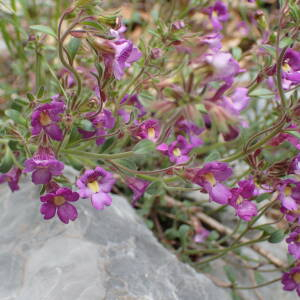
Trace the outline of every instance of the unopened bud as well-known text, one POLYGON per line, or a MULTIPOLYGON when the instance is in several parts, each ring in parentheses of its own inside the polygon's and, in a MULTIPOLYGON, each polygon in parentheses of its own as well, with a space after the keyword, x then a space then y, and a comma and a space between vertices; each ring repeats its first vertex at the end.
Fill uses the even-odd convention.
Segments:
POLYGON ((267 24, 265 16, 263 11, 262 10, 258 10, 255 15, 255 18, 258 24, 260 29, 263 30, 263 31, 268 29, 268 24, 267 24))
POLYGON ((181 29, 185 27, 185 25, 184 21, 180 20, 177 20, 179 21, 174 21, 176 22, 172 23, 172 30, 176 31, 181 29))
POLYGON ((153 48, 151 51, 151 55, 150 55, 152 59, 157 59, 161 58, 163 53, 161 49, 159 48, 153 48))
POLYGON ((100 16, 98 19, 98 20, 100 23, 109 25, 114 26, 118 25, 119 16, 118 18, 118 16, 100 16))

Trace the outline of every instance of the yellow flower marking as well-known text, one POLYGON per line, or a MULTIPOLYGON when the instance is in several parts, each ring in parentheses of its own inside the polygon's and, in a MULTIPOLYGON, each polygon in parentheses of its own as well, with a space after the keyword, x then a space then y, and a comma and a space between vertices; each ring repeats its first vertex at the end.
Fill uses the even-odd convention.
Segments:
POLYGON ((40 115, 40 122, 42 126, 46 126, 52 123, 52 121, 48 114, 46 113, 48 112, 44 112, 42 111, 40 115))
POLYGON ((292 277, 294 281, 298 284, 300 284, 300 272, 298 272, 294 274, 293 273, 292 277))
POLYGON ((292 193, 292 188, 288 186, 286 188, 285 186, 284 192, 285 196, 290 196, 292 193))
POLYGON ((87 184, 87 185, 89 188, 90 189, 95 193, 98 193, 100 189, 99 184, 97 181, 93 181, 93 182, 87 184))
POLYGON ((179 148, 175 148, 173 151, 174 156, 178 157, 181 156, 181 150, 179 148))
POLYGON ((65 198, 62 196, 58 196, 54 197, 54 203, 56 206, 60 206, 66 202, 65 198))
POLYGON ((239 196, 237 200, 237 204, 239 205, 240 204, 244 201, 244 198, 241 196, 239 196))
POLYGON ((155 137, 155 132, 154 128, 149 128, 148 131, 148 136, 151 140, 152 139, 155 137))
POLYGON ((285 62, 282 66, 283 71, 287 72, 291 71, 291 67, 286 63, 285 62))
POLYGON ((212 186, 215 186, 216 184, 216 180, 213 174, 212 173, 208 173, 204 175, 205 180, 209 182, 212 186))

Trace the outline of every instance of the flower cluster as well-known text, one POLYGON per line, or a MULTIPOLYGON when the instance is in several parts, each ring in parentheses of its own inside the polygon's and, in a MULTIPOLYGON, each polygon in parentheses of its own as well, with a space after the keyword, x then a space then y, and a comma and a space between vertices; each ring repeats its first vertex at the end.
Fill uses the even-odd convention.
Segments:
MULTIPOLYGON (((299 94, 300 74, 300 48, 298 35, 300 19, 300 9, 294 0, 280 2, 277 6, 271 1, 244 1, 242 5, 235 1, 224 0, 204 1, 144 1, 143 10, 129 2, 125 19, 103 7, 95 5, 97 1, 76 1, 61 16, 57 30, 33 25, 26 41, 13 34, 14 40, 10 41, 11 26, 4 19, 3 34, 8 47, 7 56, 13 55, 12 74, 6 84, 1 85, 0 114, 0 184, 6 183, 14 193, 20 189, 19 181, 23 177, 31 177, 31 181, 40 192, 40 212, 45 221, 57 217, 64 225, 79 218, 81 203, 90 203, 97 210, 109 210, 113 202, 112 192, 132 195, 131 205, 142 215, 164 243, 175 249, 179 257, 193 264, 206 264, 217 257, 221 257, 244 246, 267 240, 272 243, 286 240, 288 252, 294 260, 282 275, 283 290, 300 292, 300 106, 299 94), (222 225, 220 214, 231 213, 236 217, 236 226, 233 230, 222 225), (68 165, 77 170, 78 174, 75 181, 67 176, 68 165), (194 197, 194 192, 207 195, 198 203, 194 197), (48 34, 56 37, 48 46, 48 34), (265 224, 260 223, 265 217, 271 219, 265 224)), ((271 262, 277 267, 286 265, 259 250, 263 260, 254 268, 256 272, 271 262)), ((25 24, 27 13, 16 15, 16 24, 25 24)))

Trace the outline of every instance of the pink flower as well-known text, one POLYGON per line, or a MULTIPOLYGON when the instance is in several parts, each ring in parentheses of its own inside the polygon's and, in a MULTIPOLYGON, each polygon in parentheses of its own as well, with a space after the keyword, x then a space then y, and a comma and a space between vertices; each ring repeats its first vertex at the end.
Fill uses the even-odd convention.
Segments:
POLYGON ((112 203, 112 199, 109 194, 115 182, 113 175, 109 172, 100 167, 96 167, 95 170, 89 170, 85 171, 83 175, 76 181, 76 184, 79 189, 79 193, 80 197, 85 198, 91 199, 93 207, 99 210, 103 210, 105 206, 110 206, 112 203))
POLYGON ((171 162, 173 162, 177 164, 182 164, 188 161, 189 159, 188 153, 192 150, 193 146, 193 145, 189 144, 185 138, 184 136, 179 135, 176 140, 169 145, 168 145, 164 143, 156 147, 156 149, 165 155, 169 156, 171 162))
POLYGON ((196 231, 196 235, 195 233, 193 240, 197 243, 204 243, 209 235, 210 235, 210 232, 204 228, 203 227, 199 227, 196 231))
POLYGON ((20 176, 22 173, 21 169, 14 167, 8 172, 3 174, 0 174, 0 184, 3 183, 7 182, 12 192, 19 190, 19 186, 18 184, 20 176))
POLYGON ((136 135, 142 139, 148 139, 154 142, 156 142, 159 137, 160 133, 160 125, 158 120, 154 119, 151 119, 147 120, 138 125, 138 127, 136 135))
POLYGON ((283 287, 284 290, 289 291, 296 290, 299 297, 300 295, 300 266, 297 266, 293 268, 288 272, 284 273, 282 277, 282 281, 281 281, 284 286, 283 287))
POLYGON ((70 220, 74 221, 78 216, 77 209, 71 204, 68 202, 76 202, 79 198, 79 194, 65 187, 62 187, 43 196, 42 195, 40 199, 42 203, 40 210, 40 212, 44 215, 44 219, 48 220, 54 217, 56 213, 61 221, 66 224, 68 224, 70 220))
POLYGON ((31 117, 32 135, 36 135, 40 134, 42 130, 51 138, 57 141, 61 141, 63 137, 62 131, 57 123, 61 120, 61 115, 65 109, 65 103, 57 101, 52 101, 52 102, 40 105, 36 107, 31 117))
POLYGON ((300 258, 300 227, 296 227, 286 240, 286 241, 289 245, 288 246, 288 252, 292 255, 293 255, 295 259, 299 260, 300 258))
POLYGON ((254 182, 251 180, 243 180, 243 181, 238 182, 239 188, 235 188, 231 189, 232 196, 229 201, 230 205, 234 207, 236 211, 236 214, 242 219, 246 221, 251 221, 252 217, 256 216, 258 212, 255 203, 254 203, 249 199, 251 198, 257 194, 256 188, 254 182))
POLYGON ((86 116, 87 119, 92 122, 94 130, 90 131, 85 130, 80 128, 78 130, 82 135, 85 138, 89 138, 94 136, 98 137, 96 140, 96 144, 99 145, 103 144, 105 141, 105 137, 104 137, 110 129, 114 128, 115 124, 115 119, 112 114, 111 111, 104 109, 103 111, 95 116, 91 113, 87 113, 86 116))
POLYGON ((204 165, 203 168, 186 169, 185 177, 189 179, 194 183, 197 184, 203 187, 203 188, 209 195, 211 200, 221 204, 227 204, 229 200, 232 196, 232 194, 228 187, 227 187, 221 183, 232 175, 232 169, 228 167, 227 163, 217 162, 209 162, 204 165))
POLYGON ((223 26, 222 27, 222 22, 224 22, 228 20, 229 16, 228 12, 227 5, 221 1, 216 1, 214 4, 214 5, 204 9, 203 12, 209 15, 210 19, 215 30, 218 31, 222 30, 223 26))
POLYGON ((56 159, 54 154, 52 150, 48 147, 44 147, 40 146, 38 150, 31 159, 27 159, 24 163, 25 168, 24 171, 26 173, 32 172, 32 182, 36 184, 45 184, 50 182, 53 176, 57 176, 61 175, 64 168, 64 164, 56 159))
POLYGON ((138 200, 142 197, 150 183, 150 182, 133 177, 127 177, 126 179, 126 183, 131 190, 132 190, 134 194, 133 193, 132 205, 135 206, 138 200))
POLYGON ((122 39, 117 39, 110 41, 106 41, 107 45, 111 48, 111 52, 103 52, 104 63, 108 74, 113 73, 116 79, 120 80, 124 76, 126 68, 130 67, 132 63, 133 63, 141 58, 142 54, 137 47, 135 47, 131 41, 121 38, 122 39))

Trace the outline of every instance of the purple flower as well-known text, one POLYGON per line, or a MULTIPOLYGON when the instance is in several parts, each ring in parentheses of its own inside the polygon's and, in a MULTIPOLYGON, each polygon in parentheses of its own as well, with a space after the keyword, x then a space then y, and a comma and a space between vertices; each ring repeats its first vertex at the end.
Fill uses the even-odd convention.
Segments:
MULTIPOLYGON (((212 76, 211 80, 215 80, 216 81, 221 80, 226 82, 227 83, 226 88, 225 90, 229 88, 232 84, 234 76, 235 76, 244 70, 241 70, 238 62, 233 58, 231 54, 226 52, 218 51, 218 52, 207 54, 205 58, 206 62, 211 66, 212 70, 212 76)), ((222 92, 224 92, 223 89, 222 92)))
POLYGON ((123 38, 119 39, 117 38, 116 40, 106 41, 108 48, 111 50, 103 53, 104 63, 106 68, 106 72, 109 74, 113 73, 116 79, 120 80, 124 76, 126 68, 130 67, 132 63, 140 59, 142 55, 138 48, 134 46, 132 42, 123 38))
POLYGON ((131 190, 132 190, 134 194, 133 193, 132 205, 135 206, 138 200, 142 197, 150 183, 150 182, 133 177, 130 177, 126 178, 126 183, 131 190))
POLYGON ((300 206, 297 202, 297 209, 295 210, 289 210, 282 206, 281 205, 280 211, 284 214, 287 221, 291 223, 295 223, 296 221, 300 226, 300 206))
POLYGON ((209 15, 210 19, 215 30, 218 31, 222 30, 223 26, 222 27, 222 22, 224 22, 228 20, 229 16, 228 12, 227 5, 221 1, 216 1, 214 5, 204 9, 203 12, 209 15))
POLYGON ((0 184, 3 183, 7 182, 12 192, 19 190, 19 186, 18 184, 20 176, 22 172, 21 169, 14 167, 8 172, 3 174, 0 174, 0 184))
POLYGON ((284 58, 282 68, 282 76, 285 82, 283 82, 284 88, 288 89, 291 85, 300 83, 300 52, 298 51, 292 50, 290 47, 286 52, 284 58))
POLYGON ((192 182, 202 186, 204 190, 208 193, 211 199, 216 202, 222 204, 227 204, 229 200, 232 196, 231 192, 228 187, 227 187, 221 183, 232 175, 232 170, 226 163, 218 162, 209 162, 204 165, 203 168, 187 169, 186 172, 186 177, 192 181, 192 182))
POLYGON ((249 103, 248 90, 247 88, 236 88, 233 94, 229 97, 223 97, 222 105, 226 110, 235 115, 239 116, 242 110, 243 110, 247 107, 249 103))
POLYGON ((209 49, 213 50, 215 52, 219 51, 222 47, 221 41, 223 37, 219 32, 214 32, 214 33, 206 35, 200 38, 200 44, 203 44, 201 43, 208 45, 209 49))
POLYGON ((158 48, 153 48, 152 50, 151 48, 151 53, 150 57, 153 59, 158 59, 162 57, 163 53, 162 49, 158 48))
MULTIPOLYGON (((139 111, 138 117, 141 118, 147 113, 144 107, 139 100, 137 95, 135 94, 131 96, 130 97, 127 93, 121 101, 120 104, 123 105, 131 105, 137 108, 139 111)), ((127 123, 128 123, 125 119, 123 120, 127 123)), ((129 119, 128 120, 129 122, 129 119)))
POLYGON ((282 277, 282 279, 281 281, 284 286, 283 285, 283 289, 287 291, 291 291, 296 289, 298 296, 300 296, 300 266, 297 266, 293 268, 288 272, 285 272, 282 277))
POLYGON ((141 123, 138 127, 136 135, 142 139, 148 139, 154 142, 156 142, 159 137, 160 133, 160 125, 158 120, 154 119, 150 119, 141 123))
POLYGON ((239 187, 240 188, 235 188, 231 189, 232 196, 229 201, 230 205, 235 208, 236 212, 237 215, 242 219, 246 221, 251 221, 252 217, 257 215, 257 207, 252 201, 248 200, 257 194, 256 187, 253 181, 251 180, 243 180, 238 183, 239 187))
POLYGON ((51 138, 57 141, 61 141, 63 138, 63 134, 60 128, 57 123, 61 120, 61 115, 64 111, 66 105, 62 102, 56 101, 52 101, 52 102, 40 105, 36 107, 31 117, 32 135, 36 135, 40 134, 42 130, 51 138))
POLYGON ((40 197, 42 204, 40 210, 41 214, 43 214, 46 220, 53 218, 57 212, 58 217, 63 223, 68 224, 70 220, 74 221, 78 216, 77 209, 71 204, 68 202, 76 202, 79 198, 79 194, 76 192, 74 192, 68 188, 63 187, 40 197))
POLYGON ((52 150, 48 147, 39 147, 38 151, 34 155, 31 159, 27 159, 24 163, 25 167, 24 172, 28 173, 32 171, 32 182, 36 184, 44 184, 49 183, 53 176, 57 176, 61 175, 64 168, 64 164, 56 159, 54 154, 52 150))
POLYGON ((198 147, 203 144, 203 140, 198 136, 204 131, 204 128, 201 128, 194 123, 190 121, 184 119, 182 120, 181 120, 176 123, 176 127, 180 130, 184 132, 188 135, 190 142, 193 147, 198 147))
POLYGON ((183 20, 180 20, 173 22, 172 25, 171 24, 173 30, 176 31, 184 28, 185 26, 185 24, 183 20))
POLYGON ((179 135, 176 140, 169 145, 168 145, 164 143, 156 147, 156 149, 165 155, 169 156, 170 160, 175 163, 178 164, 182 164, 188 161, 189 159, 188 153, 192 150, 193 146, 187 142, 187 141, 183 136, 179 135))
POLYGON ((290 172, 289 170, 290 173, 300 175, 300 154, 298 154, 292 161, 290 168, 290 172))
MULTIPOLYGON (((287 141, 294 146, 299 150, 300 150, 300 143, 299 138, 296 137, 288 133, 280 133, 272 139, 269 143, 269 144, 273 146, 277 146, 284 142, 285 141, 287 141)), ((288 127, 287 129, 291 128, 296 129, 297 127, 297 125, 293 124, 289 126, 288 127)), ((299 132, 299 131, 300 130, 296 131, 299 132)))
POLYGON ((111 111, 104 109, 103 111, 95 116, 91 113, 86 114, 86 118, 91 121, 95 130, 91 131, 89 131, 79 128, 78 130, 82 135, 85 138, 89 138, 94 136, 98 137, 96 140, 96 144, 99 145, 103 144, 105 141, 105 137, 104 137, 107 133, 107 131, 113 128, 115 124, 115 119, 112 114, 111 111))
POLYGON ((300 258, 300 227, 296 227, 286 240, 286 241, 289 245, 288 244, 288 249, 289 253, 295 257, 295 259, 299 260, 300 258))
POLYGON ((294 180, 290 179, 285 179, 287 180, 282 180, 282 181, 278 186, 277 188, 279 192, 278 199, 281 201, 282 207, 289 211, 297 210, 298 208, 298 203, 296 202, 300 201, 300 183, 299 183, 294 180))
POLYGON ((210 235, 210 232, 204 228, 202 226, 201 228, 199 227, 196 231, 196 233, 193 238, 193 240, 197 243, 204 243, 209 235, 210 235))
POLYGON ((109 194, 115 182, 113 175, 109 172, 100 167, 96 167, 95 170, 89 170, 85 171, 83 175, 77 180, 76 184, 79 189, 79 195, 83 198, 87 198, 91 199, 93 207, 99 210, 103 210, 105 206, 110 206, 112 202, 112 198, 109 194))

